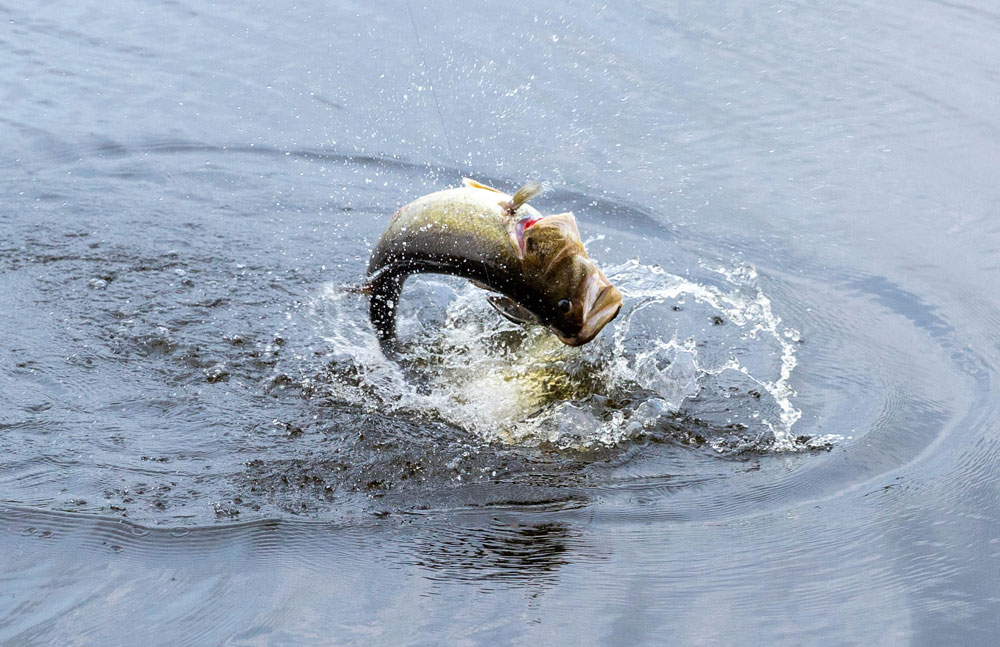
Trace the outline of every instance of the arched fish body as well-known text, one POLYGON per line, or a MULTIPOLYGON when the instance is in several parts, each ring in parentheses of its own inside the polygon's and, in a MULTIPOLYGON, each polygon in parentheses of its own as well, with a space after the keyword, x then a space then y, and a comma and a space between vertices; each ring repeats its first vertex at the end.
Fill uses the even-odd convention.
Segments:
POLYGON ((466 278, 493 292, 489 301, 504 315, 516 321, 537 323, 549 327, 565 343, 576 346, 590 341, 620 311, 621 295, 586 255, 572 213, 544 216, 525 202, 542 190, 539 184, 529 183, 512 196, 466 178, 462 187, 436 192, 413 201, 397 211, 376 246, 369 262, 367 288, 370 316, 384 352, 395 351, 395 313, 405 278, 416 273, 440 273, 466 278))

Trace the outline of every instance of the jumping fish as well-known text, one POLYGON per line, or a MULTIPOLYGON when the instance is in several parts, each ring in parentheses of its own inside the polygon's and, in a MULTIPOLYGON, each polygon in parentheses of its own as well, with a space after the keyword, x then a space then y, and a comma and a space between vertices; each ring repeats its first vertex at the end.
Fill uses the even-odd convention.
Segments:
POLYGON ((518 323, 532 323, 546 326, 566 344, 576 346, 590 342, 618 313, 622 304, 621 294, 587 256, 572 212, 545 216, 526 203, 543 189, 537 182, 528 182, 512 196, 465 177, 462 187, 435 192, 409 203, 397 211, 375 247, 369 263, 365 290, 369 299, 369 313, 383 351, 390 355, 396 350, 395 315, 404 281, 414 273, 435 273, 460 276, 493 293, 487 299, 502 315, 518 323))

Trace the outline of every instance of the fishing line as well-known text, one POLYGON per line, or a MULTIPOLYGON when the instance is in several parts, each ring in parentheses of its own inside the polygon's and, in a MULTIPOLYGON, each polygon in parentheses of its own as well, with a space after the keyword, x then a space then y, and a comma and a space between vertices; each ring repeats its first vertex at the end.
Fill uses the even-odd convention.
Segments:
MULTIPOLYGON (((428 86, 430 90, 450 159, 451 163, 457 167, 458 163, 454 153, 439 101, 433 84, 427 75, 426 54, 410 1, 406 0, 405 4, 421 59, 422 75, 428 79, 428 86)), ((487 284, 492 284, 488 263, 484 259, 482 263, 487 284)), ((504 236, 507 236, 506 229, 498 224, 504 236)))
MULTIPOLYGON (((429 81, 428 84, 437 113, 446 145, 452 164, 458 166, 450 141, 440 105, 437 98, 433 83, 429 81)), ((417 44, 421 59, 422 75, 427 78, 426 56, 411 6, 408 0, 405 3, 412 28, 416 38, 417 44)))

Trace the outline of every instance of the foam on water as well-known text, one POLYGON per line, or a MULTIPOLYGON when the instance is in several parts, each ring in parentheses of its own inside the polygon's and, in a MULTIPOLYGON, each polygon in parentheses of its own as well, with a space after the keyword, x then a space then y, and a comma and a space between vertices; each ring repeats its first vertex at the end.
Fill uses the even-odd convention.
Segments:
POLYGON ((793 404, 792 372, 796 365, 797 331, 784 325, 759 287, 753 266, 703 267, 716 282, 696 281, 668 273, 660 267, 633 260, 606 269, 608 278, 624 292, 622 314, 593 342, 579 349, 566 346, 542 327, 523 328, 500 317, 489 306, 482 291, 461 280, 435 276, 415 277, 408 282, 400 306, 398 326, 406 357, 404 369, 382 357, 361 298, 328 284, 311 304, 311 315, 330 348, 326 368, 310 387, 315 392, 371 410, 447 421, 489 442, 586 451, 644 437, 709 446, 722 454, 746 451, 787 451, 830 446, 840 437, 798 438, 792 430, 801 413, 793 404))

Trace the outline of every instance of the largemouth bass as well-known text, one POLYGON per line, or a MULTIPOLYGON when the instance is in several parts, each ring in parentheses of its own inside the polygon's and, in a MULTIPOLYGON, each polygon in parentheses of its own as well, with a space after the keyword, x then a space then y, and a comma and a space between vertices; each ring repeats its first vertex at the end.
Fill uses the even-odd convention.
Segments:
POLYGON ((545 325, 567 345, 579 346, 592 340, 618 313, 622 305, 621 294, 587 256, 572 213, 544 216, 526 202, 542 191, 538 183, 528 183, 512 196, 466 178, 462 187, 435 192, 399 208, 376 245, 369 263, 367 285, 370 317, 384 352, 391 354, 396 351, 395 314, 404 281, 414 273, 437 273, 463 277, 494 293, 487 298, 505 317, 518 322, 545 325))

